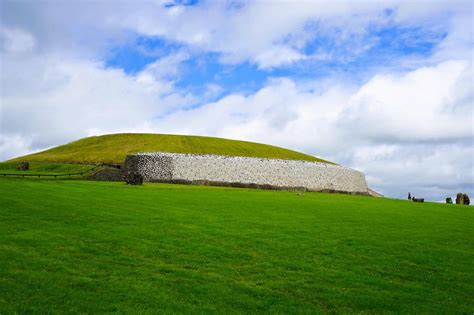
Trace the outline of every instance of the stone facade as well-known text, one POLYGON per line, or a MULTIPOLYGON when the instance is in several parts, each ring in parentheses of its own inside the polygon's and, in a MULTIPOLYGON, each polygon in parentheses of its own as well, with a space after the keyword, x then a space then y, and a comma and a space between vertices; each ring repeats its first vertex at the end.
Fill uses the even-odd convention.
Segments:
POLYGON ((155 153, 140 153, 127 156, 124 165, 124 171, 141 174, 145 181, 160 182, 193 183, 228 186, 285 189, 300 188, 310 191, 326 191, 368 195, 368 189, 364 174, 349 168, 331 164, 296 160, 271 159, 229 156, 168 153, 157 152, 155 153))

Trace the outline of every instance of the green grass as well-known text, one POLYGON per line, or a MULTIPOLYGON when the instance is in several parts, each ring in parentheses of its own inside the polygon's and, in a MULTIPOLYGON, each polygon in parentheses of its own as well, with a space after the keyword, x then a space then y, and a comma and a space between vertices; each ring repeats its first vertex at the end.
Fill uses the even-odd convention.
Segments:
POLYGON ((472 207, 429 203, 422 204, 390 199, 318 193, 299 194, 288 192, 251 190, 213 187, 149 184, 139 187, 107 182, 0 179, 0 313, 206 313, 313 313, 324 312, 353 313, 472 313, 474 309, 474 271, 472 264, 474 257, 474 212, 472 207))
POLYGON ((313 156, 282 148, 268 145, 250 142, 208 137, 153 134, 113 134, 86 138, 41 152, 13 159, 12 162, 27 161, 74 163, 88 164, 93 163, 108 163, 119 164, 123 162, 127 154, 131 154, 139 152, 164 152, 225 155, 238 156, 316 161, 331 163, 313 156))
POLYGON ((29 162, 29 170, 25 171, 21 171, 17 169, 20 163, 16 162, 5 162, 0 164, 0 173, 19 174, 57 174, 78 173, 87 171, 94 167, 94 165, 72 164, 59 163, 39 162, 29 162))

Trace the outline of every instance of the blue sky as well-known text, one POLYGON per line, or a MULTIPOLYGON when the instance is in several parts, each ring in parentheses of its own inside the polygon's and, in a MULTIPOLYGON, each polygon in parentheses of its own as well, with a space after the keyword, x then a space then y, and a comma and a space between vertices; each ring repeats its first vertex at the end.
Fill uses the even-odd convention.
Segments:
POLYGON ((389 196, 403 198, 407 190, 434 200, 442 200, 460 190, 474 194, 473 77, 473 10, 471 1, 396 1, 237 1, 90 1, 20 1, 2 0, 0 4, 0 160, 47 148, 87 136, 117 132, 145 132, 204 135, 247 140, 282 146, 308 153, 363 171, 371 187, 389 196))
MULTIPOLYGON (((198 94, 205 93, 206 87, 211 84, 220 86, 223 94, 231 92, 252 93, 262 88, 270 78, 286 77, 296 80, 313 80, 335 75, 347 77, 360 83, 381 69, 398 67, 398 60, 405 58, 424 59, 432 55, 436 47, 447 35, 446 31, 441 29, 437 30, 428 29, 418 26, 389 25, 369 27, 363 41, 368 45, 360 52, 351 51, 351 38, 348 42, 337 43, 335 39, 329 36, 315 37, 307 41, 299 51, 310 59, 282 66, 262 69, 257 64, 247 61, 231 64, 222 63, 219 57, 219 53, 195 50, 187 45, 179 42, 165 39, 159 36, 142 36, 138 35, 127 43, 109 48, 103 62, 105 67, 119 69, 130 75, 134 75, 142 71, 148 66, 161 58, 182 51, 189 51, 189 56, 179 65, 181 69, 179 75, 172 77, 177 87, 198 94), (317 58, 320 53, 329 54, 336 58, 317 58)), ((404 70, 409 70, 414 67, 407 66, 404 70)))

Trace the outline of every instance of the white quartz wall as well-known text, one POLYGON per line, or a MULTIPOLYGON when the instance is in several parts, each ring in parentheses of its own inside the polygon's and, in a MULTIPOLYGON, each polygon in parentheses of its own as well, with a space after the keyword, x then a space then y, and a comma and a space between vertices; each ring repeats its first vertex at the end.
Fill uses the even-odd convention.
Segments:
POLYGON ((146 181, 204 181, 220 183, 233 183, 267 185, 278 187, 303 187, 315 191, 335 191, 367 194, 368 189, 364 174, 355 170, 331 164, 294 160, 272 159, 211 155, 180 154, 174 153, 142 153, 128 156, 125 163, 125 170, 135 171, 143 175, 146 181))

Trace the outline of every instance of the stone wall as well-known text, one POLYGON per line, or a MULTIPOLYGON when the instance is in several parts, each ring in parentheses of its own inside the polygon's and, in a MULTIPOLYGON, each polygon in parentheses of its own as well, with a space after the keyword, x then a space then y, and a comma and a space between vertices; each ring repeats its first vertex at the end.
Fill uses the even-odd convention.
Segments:
POLYGON ((90 180, 105 181, 123 181, 124 179, 123 175, 121 170, 116 168, 109 168, 111 167, 107 168, 101 169, 86 177, 86 178, 90 180))
POLYGON ((124 172, 136 172, 142 175, 145 181, 167 182, 199 183, 231 186, 285 189, 292 188, 304 188, 310 191, 324 191, 341 192, 357 194, 368 194, 368 187, 363 173, 345 167, 324 163, 290 160, 241 157, 213 155, 205 155, 166 153, 156 152, 158 153, 140 153, 127 156, 124 165, 124 172))

